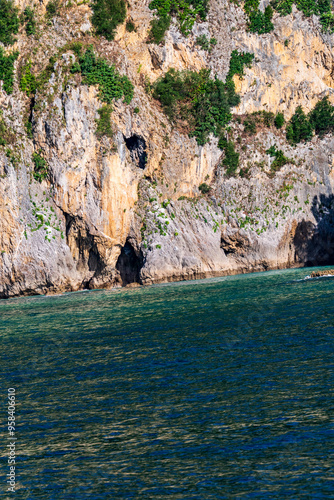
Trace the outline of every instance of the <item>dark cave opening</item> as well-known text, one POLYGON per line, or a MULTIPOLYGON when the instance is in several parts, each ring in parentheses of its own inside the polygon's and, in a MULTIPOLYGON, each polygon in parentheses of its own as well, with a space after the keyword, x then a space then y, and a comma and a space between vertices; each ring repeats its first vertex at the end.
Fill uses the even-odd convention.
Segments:
POLYGON ((146 144, 145 140, 141 137, 137 135, 133 135, 128 138, 124 137, 125 142, 126 146, 130 152, 131 159, 136 163, 137 167, 142 168, 140 169, 145 169, 147 161, 146 144))
POLYGON ((137 254, 134 249, 130 242, 127 240, 124 246, 123 246, 116 265, 116 269, 119 271, 123 287, 131 283, 140 283, 140 271, 142 267, 143 263, 143 257, 141 251, 137 254))

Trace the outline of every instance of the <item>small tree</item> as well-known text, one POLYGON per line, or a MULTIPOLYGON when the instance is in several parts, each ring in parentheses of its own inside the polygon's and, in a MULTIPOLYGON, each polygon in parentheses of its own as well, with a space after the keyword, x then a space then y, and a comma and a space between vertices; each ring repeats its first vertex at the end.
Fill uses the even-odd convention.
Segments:
POLYGON ((126 15, 126 5, 125 0, 94 0, 92 5, 93 11, 92 22, 96 30, 96 33, 105 37, 108 41, 112 41, 114 39, 117 26, 125 21, 126 15))
POLYGON ((209 185, 205 183, 201 183, 199 186, 199 190, 203 193, 201 194, 207 194, 210 190, 211 189, 209 185))
POLYGON ((6 46, 14 44, 15 40, 16 39, 12 36, 18 33, 19 27, 19 23, 18 10, 15 6, 13 0, 0 0, 0 42, 6 46))
POLYGON ((279 129, 283 127, 285 121, 283 112, 282 114, 280 111, 276 116, 274 122, 277 129, 279 129))
POLYGON ((311 139, 313 134, 313 128, 308 118, 305 114, 301 106, 298 106, 295 113, 292 117, 286 129, 286 137, 288 141, 292 144, 296 144, 303 140, 307 141, 311 139))
POLYGON ((326 97, 320 101, 318 101, 313 110, 309 113, 310 122, 315 130, 315 133, 322 137, 327 133, 331 132, 334 128, 334 108, 330 102, 329 103, 328 97, 326 97))

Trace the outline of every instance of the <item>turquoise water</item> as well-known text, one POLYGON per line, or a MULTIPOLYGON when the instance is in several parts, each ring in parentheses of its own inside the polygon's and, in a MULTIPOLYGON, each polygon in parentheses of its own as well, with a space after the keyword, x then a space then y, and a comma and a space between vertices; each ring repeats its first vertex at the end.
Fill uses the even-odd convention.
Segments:
MULTIPOLYGON (((33 297, 0 301, 1 383, 4 404, 8 387, 16 387, 17 409, 17 492, 8 496, 6 492, 6 451, 3 445, 1 466, 3 497, 21 499, 256 499, 313 499, 334 497, 333 448, 334 278, 302 280, 311 271, 303 269, 254 274, 125 290, 84 292, 52 297, 33 297)), ((6 446, 7 432, 2 426, 2 441, 6 446)), ((6 421, 6 409, 3 403, 2 422, 6 421)))

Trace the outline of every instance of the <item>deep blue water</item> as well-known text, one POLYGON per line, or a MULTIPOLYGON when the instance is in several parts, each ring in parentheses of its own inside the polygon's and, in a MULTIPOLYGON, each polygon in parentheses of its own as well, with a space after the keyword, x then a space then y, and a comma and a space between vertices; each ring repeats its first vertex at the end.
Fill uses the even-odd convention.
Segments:
POLYGON ((302 280, 311 270, 301 269, 179 283, 130 290, 84 292, 52 297, 33 297, 0 301, 2 420, 1 470, 3 498, 30 499, 187 499, 307 499, 334 498, 333 444, 334 278, 302 280), (17 410, 17 492, 6 494, 7 457, 6 402, 8 386, 16 388, 17 410))

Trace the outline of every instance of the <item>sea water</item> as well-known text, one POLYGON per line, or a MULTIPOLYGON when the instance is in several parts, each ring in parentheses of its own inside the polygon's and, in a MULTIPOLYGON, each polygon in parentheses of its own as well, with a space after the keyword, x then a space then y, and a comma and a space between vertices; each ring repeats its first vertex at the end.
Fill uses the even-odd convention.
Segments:
POLYGON ((334 278, 304 279, 310 272, 309 268, 235 276, 131 289, 75 293, 58 296, 21 298, 0 301, 2 415, 1 482, 2 498, 29 499, 187 499, 310 499, 334 497, 333 446, 334 278), (16 388, 16 493, 7 493, 7 388, 16 388))

